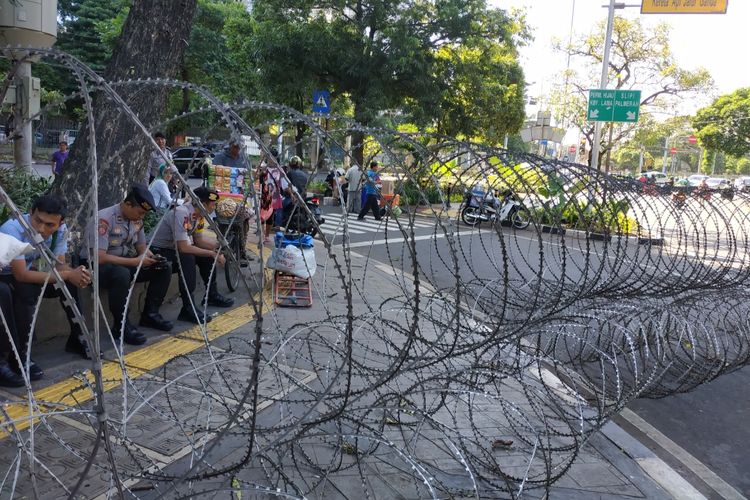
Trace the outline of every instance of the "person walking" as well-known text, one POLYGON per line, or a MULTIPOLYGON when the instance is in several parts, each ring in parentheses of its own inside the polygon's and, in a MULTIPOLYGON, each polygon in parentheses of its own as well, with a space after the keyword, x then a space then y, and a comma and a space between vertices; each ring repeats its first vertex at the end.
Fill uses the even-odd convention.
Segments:
POLYGON ((366 174, 363 189, 366 197, 364 205, 359 212, 357 219, 359 220, 363 220, 368 210, 372 210, 374 218, 379 221, 381 218, 379 203, 381 186, 382 186, 380 177, 378 171, 378 162, 374 160, 370 162, 370 167, 366 174))
POLYGON ((349 168, 345 175, 345 179, 347 183, 347 210, 351 213, 357 213, 361 210, 360 193, 361 187, 362 173, 357 163, 349 168))
POLYGON ((148 163, 146 177, 143 182, 147 186, 158 176, 160 165, 167 163, 172 164, 172 154, 169 148, 166 147, 166 138, 163 132, 156 132, 153 137, 159 149, 153 151, 148 163))
POLYGON ((69 154, 68 143, 62 140, 59 144, 59 149, 52 154, 51 159, 53 163, 53 168, 52 172, 56 178, 62 174, 63 165, 69 154))

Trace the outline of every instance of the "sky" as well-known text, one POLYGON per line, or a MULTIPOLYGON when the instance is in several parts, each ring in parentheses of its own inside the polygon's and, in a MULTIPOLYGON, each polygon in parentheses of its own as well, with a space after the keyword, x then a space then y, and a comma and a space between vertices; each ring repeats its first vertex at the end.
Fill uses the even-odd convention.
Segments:
MULTIPOLYGON (((717 88, 716 95, 730 93, 740 87, 750 87, 750 0, 729 0, 726 14, 699 15, 695 14, 668 15, 640 14, 640 8, 634 7, 615 11, 616 15, 631 18, 640 17, 645 25, 653 25, 663 21, 671 26, 671 48, 679 65, 687 69, 703 67, 712 75, 717 88)), ((527 82, 535 82, 529 87, 528 95, 542 97, 547 93, 556 74, 565 69, 566 57, 552 51, 552 38, 556 37, 567 44, 570 32, 572 6, 576 4, 573 19, 573 40, 589 34, 599 21, 605 20, 607 16, 606 0, 487 0, 491 6, 507 9, 514 8, 525 8, 529 25, 535 39, 529 46, 521 49, 521 59, 527 82)), ((639 0, 623 0, 627 4, 640 4, 639 0)), ((700 103, 697 107, 708 104, 711 96, 706 96, 706 102, 700 103)))

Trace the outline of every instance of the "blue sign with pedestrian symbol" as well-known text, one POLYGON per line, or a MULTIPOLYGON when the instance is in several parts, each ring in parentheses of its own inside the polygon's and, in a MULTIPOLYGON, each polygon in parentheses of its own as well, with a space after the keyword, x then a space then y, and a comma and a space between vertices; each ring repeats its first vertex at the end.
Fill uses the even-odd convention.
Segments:
POLYGON ((330 95, 329 91, 325 90, 314 90, 313 93, 313 104, 312 109, 313 113, 330 114, 330 95))

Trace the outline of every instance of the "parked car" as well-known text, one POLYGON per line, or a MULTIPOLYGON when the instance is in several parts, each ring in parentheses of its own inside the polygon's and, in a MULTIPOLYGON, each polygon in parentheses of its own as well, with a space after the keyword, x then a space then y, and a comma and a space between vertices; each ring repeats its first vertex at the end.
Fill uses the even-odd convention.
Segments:
POLYGON ((172 152, 173 161, 180 174, 199 178, 203 177, 203 171, 208 159, 212 159, 214 155, 210 150, 200 147, 181 147, 172 152))
POLYGON ((725 178, 714 178, 710 177, 705 181, 709 188, 714 189, 723 189, 730 188, 731 184, 729 180, 725 178))
POLYGON ((746 176, 743 176, 736 179, 734 183, 735 189, 745 192, 750 192, 750 177, 746 176))
POLYGON ((703 181, 704 180, 708 180, 709 176, 708 175, 698 174, 693 174, 687 178, 689 185, 695 187, 700 186, 703 181))

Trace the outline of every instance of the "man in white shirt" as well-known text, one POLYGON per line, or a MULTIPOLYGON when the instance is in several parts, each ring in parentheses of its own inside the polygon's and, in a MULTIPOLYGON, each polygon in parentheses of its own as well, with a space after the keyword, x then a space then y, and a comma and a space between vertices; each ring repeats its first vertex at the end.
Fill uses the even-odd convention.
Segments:
POLYGON ((359 213, 361 206, 361 184, 362 172, 356 162, 346 173, 345 178, 348 184, 347 210, 351 213, 359 213))
POLYGON ((169 164, 164 158, 165 155, 170 162, 172 161, 172 155, 170 150, 166 146, 166 136, 161 132, 156 132, 153 137, 158 146, 159 149, 154 151, 149 159, 147 175, 147 179, 144 179, 144 184, 149 185, 158 176, 159 168, 162 164, 169 164))

